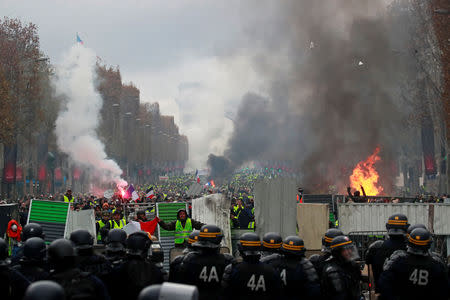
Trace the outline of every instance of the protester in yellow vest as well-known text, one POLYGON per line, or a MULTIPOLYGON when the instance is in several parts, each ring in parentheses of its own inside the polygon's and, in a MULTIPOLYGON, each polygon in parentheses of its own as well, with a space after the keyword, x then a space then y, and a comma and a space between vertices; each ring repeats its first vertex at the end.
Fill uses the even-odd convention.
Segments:
POLYGON ((107 229, 105 232, 106 226, 110 220, 110 213, 107 211, 103 211, 101 220, 97 221, 96 223, 97 243, 103 243, 104 237, 106 237, 107 233, 107 229))
POLYGON ((162 228, 168 231, 175 231, 175 247, 187 247, 189 235, 193 229, 199 230, 204 224, 188 217, 186 209, 180 209, 177 214, 177 220, 166 224, 163 220, 159 220, 158 223, 162 228))
POLYGON ((113 214, 113 219, 108 222, 105 227, 107 230, 116 229, 116 228, 121 229, 126 225, 126 223, 125 219, 121 218, 121 215, 119 211, 115 211, 113 214))
POLYGON ((75 202, 74 201, 74 198, 72 194, 72 192, 69 188, 66 193, 63 197, 64 198, 64 202, 71 203, 75 202))

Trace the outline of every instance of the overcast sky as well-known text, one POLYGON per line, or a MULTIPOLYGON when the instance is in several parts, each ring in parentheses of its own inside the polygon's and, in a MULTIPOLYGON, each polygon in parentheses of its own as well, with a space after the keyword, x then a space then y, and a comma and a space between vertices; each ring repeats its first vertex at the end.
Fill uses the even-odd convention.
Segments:
POLYGON ((225 117, 225 113, 234 112, 242 96, 249 91, 265 94, 266 83, 263 72, 255 70, 256 51, 264 51, 277 54, 273 61, 278 65, 283 58, 283 37, 283 16, 279 13, 282 2, 270 0, 141 0, 114 1, 98 0, 74 0, 70 1, 44 0, 0 0, 0 16, 16 17, 26 22, 31 22, 37 25, 43 52, 50 57, 52 63, 58 64, 62 56, 75 42, 77 31, 87 47, 91 48, 108 65, 119 65, 124 82, 133 82, 141 91, 141 102, 159 102, 163 114, 174 115, 182 133, 188 135, 190 143, 190 167, 195 168, 204 167, 208 153, 222 154, 234 123, 225 117), (264 40, 272 41, 268 45, 264 40))
POLYGON ((141 101, 148 102, 158 101, 164 114, 174 115, 181 132, 188 135, 190 142, 191 166, 195 168, 204 167, 209 152, 222 153, 232 128, 232 122, 224 117, 224 112, 233 111, 246 91, 260 91, 262 85, 261 76, 254 71, 248 57, 251 51, 248 29, 258 23, 268 24, 273 14, 273 4, 268 1, 246 1, 244 6, 238 0, 216 1, 184 0, 170 1, 162 0, 128 1, 84 0, 68 1, 44 0, 34 1, 0 0, 1 16, 16 17, 25 22, 31 22, 37 24, 42 50, 57 65, 63 55, 74 43, 77 31, 87 47, 92 48, 108 65, 119 65, 124 83, 131 81, 141 90, 141 101))

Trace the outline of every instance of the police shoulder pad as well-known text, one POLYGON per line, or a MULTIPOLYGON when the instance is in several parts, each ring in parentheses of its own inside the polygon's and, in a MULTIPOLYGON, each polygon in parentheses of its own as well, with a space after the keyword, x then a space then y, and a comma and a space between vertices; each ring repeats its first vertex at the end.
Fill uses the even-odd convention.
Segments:
POLYGON ((383 269, 384 271, 389 270, 393 267, 394 263, 395 264, 406 257, 407 257, 408 253, 404 250, 397 250, 389 257, 391 258, 386 259, 385 264, 384 262, 383 269))
POLYGON ((309 261, 314 264, 318 262, 320 259, 320 255, 316 254, 314 254, 309 257, 309 261))
POLYGON ((235 260, 234 256, 233 256, 230 254, 227 253, 223 254, 223 255, 227 263, 230 264, 234 262, 235 260))
POLYGON ((382 248, 383 244, 384 244, 384 240, 378 240, 376 241, 371 244, 370 243, 369 250, 367 251, 373 250, 382 248))

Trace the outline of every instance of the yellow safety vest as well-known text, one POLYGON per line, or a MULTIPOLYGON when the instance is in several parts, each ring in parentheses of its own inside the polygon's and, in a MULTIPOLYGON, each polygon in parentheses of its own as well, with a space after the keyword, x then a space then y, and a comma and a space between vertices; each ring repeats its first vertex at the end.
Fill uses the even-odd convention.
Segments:
POLYGON ((117 225, 117 222, 115 220, 111 220, 109 221, 110 227, 110 229, 117 229, 115 228, 121 229, 126 225, 126 221, 123 219, 121 219, 117 225))
POLYGON ((192 231, 192 223, 190 218, 187 218, 185 225, 185 227, 182 226, 182 224, 180 220, 177 220, 175 228, 175 244, 182 244, 186 241, 188 240, 189 235, 192 231))
POLYGON ((100 235, 101 230, 105 225, 106 227, 106 223, 103 222, 103 220, 100 220, 96 222, 99 224, 99 230, 97 236, 97 240, 100 241, 101 241, 102 237, 101 239, 101 233, 100 235))
POLYGON ((64 196, 64 202, 69 203, 69 202, 72 203, 74 202, 74 198, 72 195, 72 197, 69 201, 69 199, 65 194, 64 196))

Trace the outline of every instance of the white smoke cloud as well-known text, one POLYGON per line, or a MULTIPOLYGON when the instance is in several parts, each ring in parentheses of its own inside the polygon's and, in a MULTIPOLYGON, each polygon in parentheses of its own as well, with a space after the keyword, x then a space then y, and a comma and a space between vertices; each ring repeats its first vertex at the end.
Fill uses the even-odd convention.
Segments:
POLYGON ((102 99, 96 90, 94 83, 96 79, 95 67, 96 57, 95 53, 91 50, 81 45, 76 44, 65 55, 61 63, 56 70, 55 88, 58 95, 62 97, 66 102, 64 107, 62 108, 56 121, 56 129, 57 143, 60 150, 68 155, 75 163, 87 168, 100 181, 104 183, 114 182, 121 186, 127 185, 125 181, 121 179, 122 170, 115 161, 107 158, 104 145, 99 139, 96 131, 98 127, 100 118, 99 114, 102 106, 102 99))

